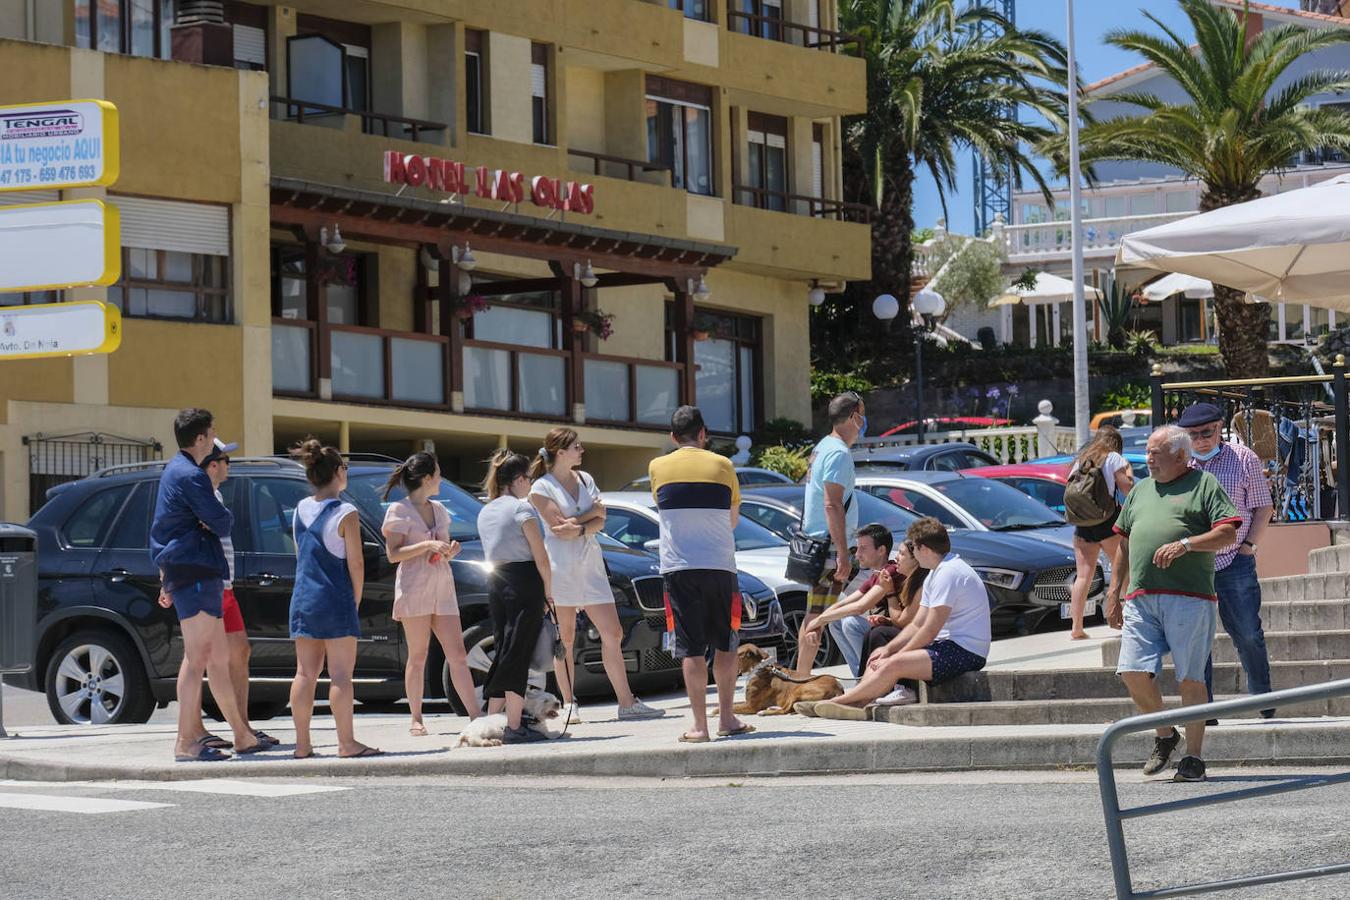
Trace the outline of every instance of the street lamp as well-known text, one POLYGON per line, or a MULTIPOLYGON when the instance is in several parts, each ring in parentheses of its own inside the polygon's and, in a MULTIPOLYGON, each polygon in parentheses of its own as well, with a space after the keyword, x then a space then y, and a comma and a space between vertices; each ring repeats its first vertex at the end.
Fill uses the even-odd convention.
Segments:
POLYGON ((1071 234, 1071 265, 1073 285, 1073 367, 1076 446, 1081 447, 1089 438, 1089 380, 1087 358, 1086 309, 1083 282, 1084 268, 1082 234, 1081 175, 1078 112, 1078 87, 1073 0, 1066 0, 1068 92, 1069 170, 1071 234))
POLYGON ((924 442, 922 348, 925 341, 936 325, 936 319, 942 315, 945 309, 945 299, 931 287, 925 286, 911 300, 912 309, 920 315, 922 322, 915 335, 915 366, 917 441, 921 446, 924 442))
POLYGON ((900 304, 896 297, 890 294, 881 294, 874 299, 872 306, 873 314, 889 328, 889 323, 899 314, 900 304))

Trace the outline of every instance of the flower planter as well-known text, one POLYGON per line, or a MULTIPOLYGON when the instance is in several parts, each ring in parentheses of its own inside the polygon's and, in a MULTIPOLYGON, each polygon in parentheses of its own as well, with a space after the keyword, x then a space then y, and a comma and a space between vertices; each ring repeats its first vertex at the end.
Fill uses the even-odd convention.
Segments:
POLYGON ((702 342, 709 340, 711 337, 711 332, 704 330, 692 329, 692 335, 695 341, 702 342))
POLYGON ((589 324, 582 320, 574 319, 572 323, 573 331, 578 334, 587 334, 591 329, 589 324))

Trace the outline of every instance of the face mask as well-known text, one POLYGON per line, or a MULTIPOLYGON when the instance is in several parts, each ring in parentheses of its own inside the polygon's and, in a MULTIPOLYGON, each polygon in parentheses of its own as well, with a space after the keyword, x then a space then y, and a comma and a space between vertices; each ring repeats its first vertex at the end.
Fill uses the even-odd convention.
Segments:
POLYGON ((861 419, 862 420, 857 440, 861 440, 866 436, 868 424, 867 416, 863 415, 862 414, 861 419))
POLYGON ((1218 455, 1222 448, 1222 444, 1217 444, 1217 442, 1215 447, 1206 453, 1193 452, 1193 457, 1201 461, 1207 461, 1218 455))

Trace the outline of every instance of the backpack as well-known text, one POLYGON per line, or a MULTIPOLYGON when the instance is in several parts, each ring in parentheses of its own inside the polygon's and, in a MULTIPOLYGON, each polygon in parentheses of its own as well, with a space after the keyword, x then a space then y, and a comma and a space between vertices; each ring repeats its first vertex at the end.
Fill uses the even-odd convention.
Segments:
POLYGON ((1074 526, 1094 526, 1109 520, 1116 511, 1117 505, 1112 487, 1108 484, 1100 464, 1094 461, 1082 460, 1069 477, 1064 494, 1065 518, 1074 526))

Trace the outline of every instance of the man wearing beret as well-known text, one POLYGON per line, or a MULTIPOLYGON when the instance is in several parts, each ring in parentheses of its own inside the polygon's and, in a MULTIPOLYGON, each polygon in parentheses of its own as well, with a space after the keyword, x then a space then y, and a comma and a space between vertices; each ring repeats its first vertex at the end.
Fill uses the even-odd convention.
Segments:
MULTIPOLYGON (((1255 553, 1272 516, 1273 502, 1263 464, 1255 452, 1246 446, 1225 441, 1222 434, 1223 416, 1219 407, 1209 403, 1196 403, 1185 409, 1177 423, 1189 433, 1193 449, 1190 467, 1214 474, 1231 499, 1241 519, 1234 544, 1218 552, 1215 561, 1215 588, 1219 601, 1219 617, 1225 631, 1230 636, 1246 674, 1249 695, 1271 691, 1270 667, 1260 615, 1261 591, 1256 571, 1255 553)), ((1213 701, 1212 660, 1206 664, 1205 678, 1209 697, 1213 701)), ((1262 716, 1271 717, 1274 709, 1262 710, 1262 716)))

